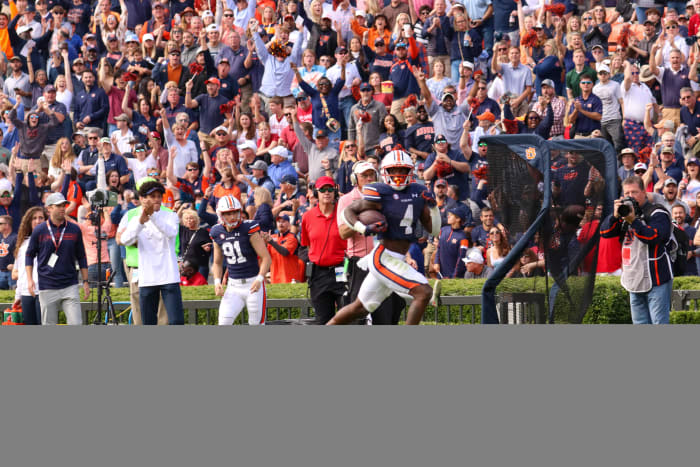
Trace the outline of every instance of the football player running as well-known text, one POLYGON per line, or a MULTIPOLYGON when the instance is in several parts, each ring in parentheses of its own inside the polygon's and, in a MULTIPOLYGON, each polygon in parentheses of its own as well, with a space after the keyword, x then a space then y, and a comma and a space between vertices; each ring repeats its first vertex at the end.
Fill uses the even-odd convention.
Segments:
POLYGON ((418 220, 435 236, 440 230, 441 218, 434 196, 425 186, 412 182, 414 165, 409 155, 402 150, 392 150, 383 158, 380 168, 381 183, 367 184, 362 191, 362 199, 355 201, 341 213, 346 224, 354 230, 365 235, 378 234, 379 244, 357 264, 370 270, 362 284, 356 299, 350 304, 344 307, 329 321, 329 325, 351 323, 373 311, 393 292, 411 300, 406 319, 406 324, 415 325, 419 324, 424 313, 432 292, 425 277, 405 262, 405 256, 412 242, 417 241, 416 230, 418 220), (378 210, 385 216, 386 220, 367 225, 358 220, 359 213, 368 210, 378 210))
POLYGON ((246 305, 249 325, 261 325, 265 323, 266 296, 265 287, 265 278, 271 263, 271 258, 261 235, 259 225, 253 221, 242 221, 242 208, 240 202, 230 194, 219 199, 216 210, 220 222, 211 229, 210 234, 214 248, 214 256, 212 270, 215 283, 215 292, 217 296, 223 296, 219 310, 218 325, 231 325, 246 305), (223 273, 224 260, 228 273, 228 285, 224 294, 223 273), (261 259, 260 265, 257 258, 261 259))

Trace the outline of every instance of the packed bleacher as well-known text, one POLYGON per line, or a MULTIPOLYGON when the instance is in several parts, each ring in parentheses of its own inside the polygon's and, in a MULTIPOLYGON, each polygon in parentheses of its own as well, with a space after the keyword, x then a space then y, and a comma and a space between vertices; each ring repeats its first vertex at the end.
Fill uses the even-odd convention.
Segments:
MULTIPOLYGON (((618 178, 641 175, 651 201, 664 205, 687 236, 682 274, 697 274, 694 240, 700 221, 697 199, 700 194, 700 119, 698 71, 700 64, 700 2, 528 0, 291 1, 221 0, 148 1, 20 0, 4 2, 0 16, 1 123, 0 174, 0 288, 15 288, 20 275, 14 261, 32 231, 20 226, 29 208, 42 207, 51 193, 62 193, 68 203, 66 214, 81 227, 91 280, 99 275, 90 193, 101 187, 116 195, 116 206, 107 206, 101 228, 106 234, 100 264, 111 271, 113 287, 128 286, 126 246, 120 244, 118 227, 129 210, 139 205, 138 184, 151 179, 164 184, 163 205, 179 214, 180 224, 177 248, 182 286, 211 284, 212 227, 218 223, 217 202, 231 194, 242 204, 244 217, 257 222, 272 258, 268 282, 303 282, 310 252, 302 237, 302 219, 318 202, 317 180, 331 176, 340 195, 350 193, 358 183, 357 163, 370 162, 378 174, 383 155, 399 148, 411 155, 416 183, 426 184, 435 195, 443 219, 440 235, 422 234, 406 255, 406 261, 428 278, 486 278, 506 257, 515 239, 494 213, 493 187, 489 186, 486 135, 535 134, 546 139, 605 138, 619 155, 618 178)), ((600 173, 575 152, 552 158, 554 206, 583 205, 577 237, 584 244, 600 222, 603 192, 600 173)), ((510 278, 544 274, 544 244, 533 244, 509 274, 510 278)), ((596 271, 581 269, 580 273, 620 274, 619 250, 602 248, 596 271)))

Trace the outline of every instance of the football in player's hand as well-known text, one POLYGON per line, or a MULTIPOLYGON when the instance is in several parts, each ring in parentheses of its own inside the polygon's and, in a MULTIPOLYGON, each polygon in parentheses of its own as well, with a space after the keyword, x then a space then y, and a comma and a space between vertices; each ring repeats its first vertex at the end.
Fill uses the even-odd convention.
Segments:
POLYGON ((380 222, 386 222, 386 218, 380 211, 374 210, 365 210, 359 214, 358 218, 363 224, 368 226, 380 222))

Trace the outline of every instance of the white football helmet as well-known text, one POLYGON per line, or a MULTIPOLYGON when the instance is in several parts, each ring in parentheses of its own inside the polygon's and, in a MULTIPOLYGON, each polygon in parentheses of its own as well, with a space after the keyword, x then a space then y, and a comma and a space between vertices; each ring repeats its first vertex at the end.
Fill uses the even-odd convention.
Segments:
POLYGON ((231 195, 227 195, 218 200, 216 211, 220 222, 228 228, 234 228, 241 224, 242 216, 242 207, 238 199, 231 195), (232 212, 237 213, 237 215, 232 223, 225 222, 222 216, 223 213, 227 213, 232 212))
POLYGON ((383 182, 389 185, 396 190, 403 190, 414 180, 414 164, 409 154, 401 150, 392 150, 386 154, 382 160, 380 168, 380 173, 383 182), (389 174, 390 168, 405 168, 409 170, 406 174, 389 174))

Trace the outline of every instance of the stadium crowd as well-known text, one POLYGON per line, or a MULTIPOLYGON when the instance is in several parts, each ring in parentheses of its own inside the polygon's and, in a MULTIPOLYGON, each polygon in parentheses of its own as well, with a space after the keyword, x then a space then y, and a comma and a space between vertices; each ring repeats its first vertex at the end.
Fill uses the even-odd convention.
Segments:
MULTIPOLYGON (((373 239, 348 229, 340 213, 370 183, 383 180, 382 157, 396 148, 410 154, 416 183, 426 185, 435 196, 442 219, 440 234, 431 235, 421 227, 404 260, 422 275, 438 278, 485 278, 504 260, 515 239, 494 213, 484 135, 536 134, 546 139, 607 138, 619 155, 619 179, 641 175, 650 201, 664 205, 686 237, 681 274, 697 274, 695 244, 700 244, 700 115, 698 71, 700 64, 700 2, 529 0, 343 0, 325 1, 187 0, 163 2, 147 0, 9 0, 0 12, 0 112, 0 288, 17 288, 17 298, 35 295, 24 266, 43 258, 29 239, 41 224, 47 226, 57 251, 62 239, 47 220, 59 206, 80 228, 84 253, 76 258, 93 283, 110 267, 114 287, 132 286, 132 299, 138 301, 139 255, 121 240, 125 233, 131 241, 143 234, 126 228, 144 196, 162 193, 162 206, 178 215, 176 251, 181 287, 219 282, 224 278, 210 275, 216 245, 208 231, 220 222, 217 204, 229 194, 240 202, 242 217, 254 221, 270 256, 268 283, 311 282, 316 308, 341 306, 346 286, 337 287, 339 265, 349 259, 344 275, 373 247, 373 239), (90 193, 99 186, 116 194, 116 205, 105 208, 100 272, 90 193)), ((602 176, 578 154, 566 153, 552 160, 554 204, 584 206, 576 234, 581 244, 591 237, 601 220, 602 176)), ((622 262, 618 239, 602 239, 596 272, 583 265, 581 273, 619 274, 622 262)), ((532 244, 508 277, 544 275, 544 245, 532 244)), ((162 309, 148 314, 148 323, 169 321, 162 309)), ((376 322, 396 322, 389 305, 385 316, 375 315, 376 322)), ((150 207, 144 221, 163 218, 150 207)))

